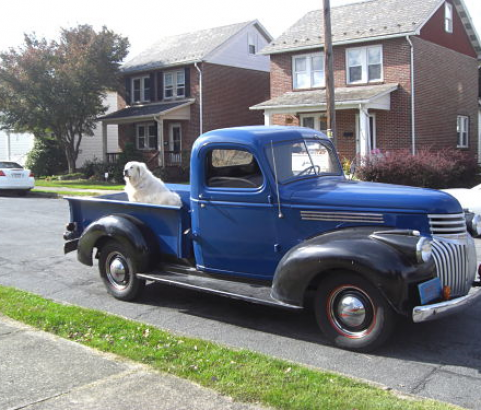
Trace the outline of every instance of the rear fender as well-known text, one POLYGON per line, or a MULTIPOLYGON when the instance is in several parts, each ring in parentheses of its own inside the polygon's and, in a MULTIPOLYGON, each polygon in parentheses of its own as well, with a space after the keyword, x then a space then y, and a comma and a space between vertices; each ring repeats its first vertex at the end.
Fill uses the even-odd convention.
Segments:
POLYGON ((419 263, 410 255, 406 253, 407 242, 411 241, 413 248, 420 237, 408 236, 404 232, 397 234, 389 231, 389 235, 375 234, 376 229, 363 227, 346 229, 329 233, 307 240, 290 250, 283 258, 277 267, 272 286, 272 297, 282 302, 298 306, 303 306, 305 294, 310 285, 319 283, 326 275, 347 272, 358 274, 376 286, 386 298, 396 312, 405 313, 409 310, 410 291, 411 285, 435 277, 435 265, 432 259, 426 263, 419 263))
POLYGON ((128 247, 133 251, 132 254, 139 272, 149 272, 157 261, 159 251, 157 242, 155 236, 149 228, 141 221, 129 215, 121 214, 113 214, 101 218, 91 223, 84 231, 78 243, 78 260, 82 263, 89 266, 93 266, 93 249, 102 243, 107 240, 114 240, 128 247))

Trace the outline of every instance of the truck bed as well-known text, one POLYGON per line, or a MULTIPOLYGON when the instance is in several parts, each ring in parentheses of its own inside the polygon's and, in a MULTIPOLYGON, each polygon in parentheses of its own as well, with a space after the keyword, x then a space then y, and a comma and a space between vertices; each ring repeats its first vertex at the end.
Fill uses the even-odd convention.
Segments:
POLYGON ((66 198, 70 204, 71 222, 77 222, 77 230, 80 235, 90 223, 108 215, 119 214, 127 214, 140 220, 148 226, 157 238, 160 252, 182 258, 187 258, 191 256, 191 241, 187 232, 190 227, 190 185, 168 185, 169 189, 178 193, 182 200, 182 207, 129 202, 126 193, 109 194, 91 198, 71 197, 66 198))

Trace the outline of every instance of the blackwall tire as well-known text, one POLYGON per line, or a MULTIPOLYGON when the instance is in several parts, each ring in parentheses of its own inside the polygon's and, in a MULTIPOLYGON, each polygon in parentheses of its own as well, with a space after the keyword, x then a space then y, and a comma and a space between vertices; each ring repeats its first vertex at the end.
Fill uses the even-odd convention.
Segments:
POLYGON ((396 322, 397 316, 385 298, 371 283, 359 276, 348 273, 339 273, 329 277, 320 283, 315 299, 315 310, 317 323, 324 335, 336 346, 347 350, 363 352, 373 351, 386 342, 391 335, 396 322))
POLYGON ((117 299, 125 301, 131 301, 140 296, 145 286, 145 281, 141 280, 136 277, 136 267, 132 257, 132 251, 129 247, 114 241, 106 243, 100 250, 99 267, 99 272, 108 292, 117 299))

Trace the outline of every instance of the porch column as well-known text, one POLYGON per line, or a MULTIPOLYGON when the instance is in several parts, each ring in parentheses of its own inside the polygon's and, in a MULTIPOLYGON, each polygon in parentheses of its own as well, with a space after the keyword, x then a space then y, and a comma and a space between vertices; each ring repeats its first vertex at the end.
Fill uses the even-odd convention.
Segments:
POLYGON ((165 167, 165 160, 164 139, 164 120, 161 118, 155 118, 155 119, 157 123, 157 130, 158 150, 159 154, 158 159, 158 165, 164 167, 165 167))
POLYGON ((359 105, 359 140, 360 138, 359 145, 359 154, 363 157, 368 155, 370 151, 369 142, 369 117, 367 111, 363 105, 359 105))
POLYGON ((103 162, 106 163, 107 161, 107 124, 104 122, 102 122, 102 154, 103 162))
POLYGON ((264 125, 266 126, 270 126, 271 124, 271 113, 265 111, 264 114, 264 125))

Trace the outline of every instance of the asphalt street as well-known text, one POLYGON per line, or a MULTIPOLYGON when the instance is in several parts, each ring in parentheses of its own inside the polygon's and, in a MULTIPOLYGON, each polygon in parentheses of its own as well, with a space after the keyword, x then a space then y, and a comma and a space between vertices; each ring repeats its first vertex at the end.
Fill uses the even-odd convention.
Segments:
MULTIPOLYGON (((329 346, 317 329, 312 310, 297 312, 261 306, 159 284, 149 284, 142 299, 135 303, 120 302, 107 295, 96 269, 87 267, 77 262, 74 252, 64 257, 62 233, 69 218, 68 202, 62 200, 0 196, 0 284, 30 291, 55 300, 107 311, 166 329, 178 334, 201 338, 240 348, 245 348, 293 361, 369 380, 399 391, 450 402, 471 409, 481 410, 481 351, 479 345, 481 338, 481 302, 459 315, 428 323, 415 325, 406 321, 400 322, 391 343, 373 354, 359 354, 343 351, 329 346)), ((481 241, 477 240, 478 260, 481 255, 481 241)))

